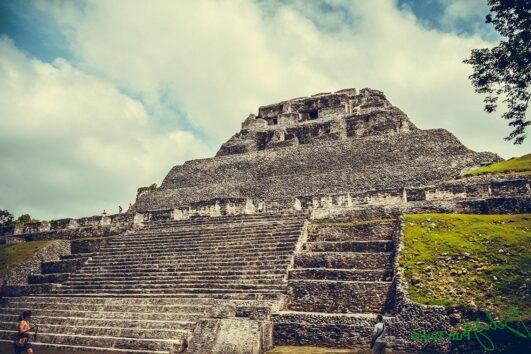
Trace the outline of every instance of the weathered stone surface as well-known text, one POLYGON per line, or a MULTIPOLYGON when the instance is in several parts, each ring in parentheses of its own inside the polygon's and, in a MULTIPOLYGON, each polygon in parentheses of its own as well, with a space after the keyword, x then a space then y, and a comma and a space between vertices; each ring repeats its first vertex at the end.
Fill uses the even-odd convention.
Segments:
POLYGON ((260 321, 241 318, 232 318, 230 319, 207 319, 199 321, 192 335, 187 352, 195 354, 211 353, 214 354, 261 354, 271 347, 272 343, 272 326, 270 321, 260 321))

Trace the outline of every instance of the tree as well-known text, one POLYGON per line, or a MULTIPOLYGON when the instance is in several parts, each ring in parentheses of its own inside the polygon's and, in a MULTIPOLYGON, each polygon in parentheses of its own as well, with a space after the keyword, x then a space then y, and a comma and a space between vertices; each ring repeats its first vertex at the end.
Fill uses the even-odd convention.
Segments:
POLYGON ((16 224, 23 225, 30 223, 32 220, 30 215, 28 214, 21 214, 16 221, 16 224))
POLYGON ((463 62, 473 66, 473 73, 469 78, 477 93, 486 94, 485 103, 485 112, 492 113, 498 108, 498 99, 502 97, 507 109, 501 116, 508 120, 512 130, 505 140, 509 141, 514 140, 514 144, 521 144, 527 137, 527 128, 531 123, 526 117, 526 113, 531 95, 531 6, 528 0, 488 0, 491 13, 486 16, 486 23, 492 23, 494 27, 504 38, 493 49, 473 49, 470 57, 463 62))
POLYGON ((157 184, 155 183, 154 183, 149 186, 141 187, 140 186, 137 190, 137 198, 141 195, 145 193, 150 193, 158 190, 157 184))
POLYGON ((14 223, 14 216, 7 210, 0 209, 0 226, 12 226, 14 223))

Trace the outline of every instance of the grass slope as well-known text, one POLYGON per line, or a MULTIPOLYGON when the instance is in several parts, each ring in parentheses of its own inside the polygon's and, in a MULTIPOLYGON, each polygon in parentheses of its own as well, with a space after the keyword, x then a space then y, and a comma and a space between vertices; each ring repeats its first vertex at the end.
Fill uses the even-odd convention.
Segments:
POLYGON ((421 214, 405 216, 404 235, 405 247, 400 261, 400 265, 409 283, 409 295, 412 300, 421 303, 485 310, 497 313, 500 309, 513 306, 527 310, 531 309, 530 293, 531 287, 531 214, 509 215, 421 214))
POLYGON ((39 241, 25 242, 17 244, 11 245, 4 245, 0 247, 0 275, 5 274, 11 267, 15 266, 24 262, 34 254, 52 242, 52 241, 47 240, 45 241, 39 241))
POLYGON ((462 175, 467 176, 486 174, 515 173, 527 173, 531 172, 531 153, 519 157, 515 157, 508 160, 496 163, 483 167, 466 172, 462 175))

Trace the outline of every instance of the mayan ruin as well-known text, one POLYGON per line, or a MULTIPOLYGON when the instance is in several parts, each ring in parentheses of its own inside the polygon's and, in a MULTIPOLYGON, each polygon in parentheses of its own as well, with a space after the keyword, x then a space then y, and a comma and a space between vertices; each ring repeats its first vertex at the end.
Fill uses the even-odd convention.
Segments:
POLYGON ((142 193, 125 213, 57 220, 0 228, 2 240, 9 244, 48 240, 54 240, 22 267, 16 267, 3 276, 0 342, 9 343, 11 334, 7 326, 25 309, 31 309, 39 327, 34 346, 66 353, 81 351, 109 353, 264 353, 274 346, 317 346, 335 348, 367 348, 376 312, 382 314, 388 327, 388 347, 397 352, 444 352, 449 349, 449 341, 423 343, 412 339, 412 333, 430 333, 456 325, 450 313, 440 306, 424 305, 410 300, 407 288, 412 286, 399 265, 404 251, 404 214, 522 214, 531 212, 530 174, 462 176, 464 172, 503 161, 496 153, 470 151, 449 131, 442 129, 420 129, 379 90, 350 88, 331 93, 322 93, 263 106, 243 121, 240 130, 224 143, 214 157, 188 161, 171 169, 158 190, 142 193))

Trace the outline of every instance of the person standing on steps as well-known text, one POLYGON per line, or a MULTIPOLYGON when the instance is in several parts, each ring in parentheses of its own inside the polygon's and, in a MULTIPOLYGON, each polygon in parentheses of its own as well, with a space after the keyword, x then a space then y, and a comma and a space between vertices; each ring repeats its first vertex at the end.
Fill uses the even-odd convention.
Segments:
POLYGON ((374 330, 371 335, 371 348, 373 354, 381 354, 385 353, 386 343, 386 337, 385 339, 386 331, 386 326, 383 320, 383 316, 380 314, 378 314, 376 319, 377 321, 376 325, 374 326, 374 330))
POLYGON ((30 332, 32 328, 30 324, 32 313, 31 315, 31 311, 24 311, 20 317, 19 316, 18 331, 14 344, 15 354, 22 354, 25 350, 27 354, 34 354, 30 341, 30 332))

